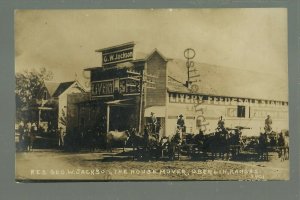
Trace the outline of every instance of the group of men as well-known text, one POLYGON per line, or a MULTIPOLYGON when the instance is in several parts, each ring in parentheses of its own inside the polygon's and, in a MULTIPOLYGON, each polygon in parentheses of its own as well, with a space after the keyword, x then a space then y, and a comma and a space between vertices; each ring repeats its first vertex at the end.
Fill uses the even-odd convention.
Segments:
MULTIPOLYGON (((153 133, 157 133, 157 130, 158 122, 154 112, 151 112, 150 122, 151 130, 153 133)), ((181 113, 177 121, 177 129, 182 131, 183 132, 187 131, 186 130, 185 122, 181 113)), ((272 130, 272 120, 270 115, 267 115, 267 117, 265 120, 265 125, 264 129, 266 133, 270 133, 272 130)), ((218 125, 217 123, 218 129, 224 130, 225 128, 225 121, 222 116, 221 116, 218 121, 218 125)))
POLYGON ((22 121, 21 121, 18 127, 19 136, 18 140, 19 140, 18 146, 18 150, 24 150, 28 151, 32 148, 33 142, 34 141, 37 130, 37 127, 35 123, 29 123, 31 122, 25 123, 22 121))
MULTIPOLYGON (((150 123, 149 123, 151 127, 151 131, 154 133, 157 133, 157 127, 159 126, 158 121, 156 117, 154 112, 151 112, 150 123)), ((178 119, 177 122, 177 129, 179 129, 183 131, 184 133, 186 129, 184 118, 183 120, 183 116, 184 115, 180 114, 178 119)))
MULTIPOLYGON (((36 136, 38 133, 39 129, 36 123, 34 122, 30 122, 24 123, 22 120, 18 125, 17 129, 16 129, 19 134, 18 143, 19 144, 18 147, 19 150, 28 150, 32 149, 33 143, 36 138, 36 136)), ((57 134, 58 138, 58 145, 59 147, 63 147, 64 145, 64 139, 66 134, 65 130, 61 127, 60 127, 54 131, 57 134)))

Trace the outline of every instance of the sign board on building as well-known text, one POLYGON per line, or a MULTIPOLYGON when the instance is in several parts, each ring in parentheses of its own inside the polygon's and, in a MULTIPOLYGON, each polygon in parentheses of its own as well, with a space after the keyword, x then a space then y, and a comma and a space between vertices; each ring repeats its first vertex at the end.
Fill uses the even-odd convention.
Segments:
POLYGON ((95 96, 112 95, 114 91, 114 85, 113 80, 109 80, 105 81, 101 81, 93 82, 91 84, 91 95, 94 96, 95 96))
POLYGON ((102 52, 102 62, 103 66, 110 66, 114 64, 126 62, 133 60, 133 54, 134 44, 133 42, 129 42, 129 43, 122 44, 120 45, 114 46, 107 48, 98 50, 95 52, 102 52))
POLYGON ((267 100, 263 100, 244 98, 228 97, 214 96, 191 94, 170 93, 169 93, 169 102, 172 103, 194 104, 202 104, 211 105, 209 104, 216 105, 257 105, 261 107, 284 107, 288 106, 288 102, 279 101, 267 100))
POLYGON ((125 79, 120 79, 119 84, 119 88, 121 89, 119 89, 121 94, 139 94, 140 92, 140 81, 124 78, 125 79))

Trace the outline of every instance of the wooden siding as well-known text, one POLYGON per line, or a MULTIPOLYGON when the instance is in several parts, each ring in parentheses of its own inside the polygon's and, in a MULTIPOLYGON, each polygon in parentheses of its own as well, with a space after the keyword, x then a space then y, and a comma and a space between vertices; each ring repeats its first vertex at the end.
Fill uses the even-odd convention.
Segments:
POLYGON ((147 62, 146 67, 146 73, 148 74, 152 74, 156 76, 158 76, 159 77, 152 80, 156 83, 155 85, 156 89, 145 89, 146 97, 145 96, 146 101, 145 108, 152 106, 164 106, 166 105, 167 91, 167 72, 166 67, 167 61, 166 61, 156 52, 154 52, 147 62))

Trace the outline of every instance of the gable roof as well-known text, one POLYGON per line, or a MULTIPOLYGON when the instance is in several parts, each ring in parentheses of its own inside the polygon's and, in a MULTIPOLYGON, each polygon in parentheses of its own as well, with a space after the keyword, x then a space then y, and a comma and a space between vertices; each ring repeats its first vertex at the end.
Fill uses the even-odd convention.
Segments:
POLYGON ((53 97, 57 97, 70 87, 74 82, 75 84, 75 81, 72 81, 68 82, 64 82, 60 83, 58 87, 55 92, 54 91, 53 97))
MULTIPOLYGON (((200 76, 200 82, 195 82, 199 87, 198 93, 215 96, 241 97, 244 98, 259 99, 283 101, 288 101, 288 83, 287 74, 279 77, 264 73, 255 72, 247 70, 219 66, 195 62, 195 68, 200 76)), ((185 93, 190 91, 182 84, 187 80, 186 61, 178 59, 173 60, 168 62, 168 76, 170 76, 167 87, 168 91, 185 93), (171 81, 172 77, 173 81, 171 81)))
POLYGON ((51 97, 52 95, 53 97, 53 95, 60 84, 61 83, 46 81, 44 81, 44 85, 48 91, 51 97))
POLYGON ((147 54, 147 53, 140 52, 136 52, 135 55, 135 57, 133 61, 132 62, 146 61, 148 60, 156 53, 165 61, 167 61, 172 60, 172 59, 165 57, 159 50, 155 48, 155 49, 152 50, 152 52, 147 54))

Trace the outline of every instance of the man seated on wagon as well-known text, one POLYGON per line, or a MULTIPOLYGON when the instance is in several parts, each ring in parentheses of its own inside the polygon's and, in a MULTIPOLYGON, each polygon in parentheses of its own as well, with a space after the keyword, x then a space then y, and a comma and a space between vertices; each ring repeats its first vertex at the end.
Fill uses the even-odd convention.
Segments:
POLYGON ((268 133, 272 132, 272 120, 270 115, 267 115, 267 118, 265 120, 265 125, 264 129, 266 133, 268 133))
POLYGON ((178 119, 177 122, 177 128, 181 129, 183 133, 184 131, 185 133, 186 125, 185 127, 185 122, 183 118, 183 116, 184 115, 180 114, 178 119))
POLYGON ((221 116, 219 120, 217 126, 218 124, 218 129, 224 130, 225 128, 225 121, 222 116, 221 116))
POLYGON ((218 126, 217 128, 216 135, 220 135, 218 136, 226 138, 228 136, 228 132, 226 128, 225 127, 225 121, 222 116, 221 116, 218 122, 218 126))
POLYGON ((177 130, 175 131, 179 133, 179 137, 183 140, 185 140, 185 136, 186 130, 185 122, 183 118, 183 116, 184 115, 180 114, 178 119, 177 122, 176 128, 177 130))

